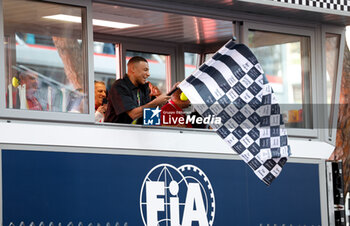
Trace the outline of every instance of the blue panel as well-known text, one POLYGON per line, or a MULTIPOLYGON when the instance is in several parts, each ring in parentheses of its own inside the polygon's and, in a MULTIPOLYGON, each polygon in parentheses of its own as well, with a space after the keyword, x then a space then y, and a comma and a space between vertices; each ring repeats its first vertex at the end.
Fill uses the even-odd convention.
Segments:
MULTIPOLYGON (((121 155, 75 153, 2 150, 3 205, 3 214, 4 226, 12 222, 17 226, 22 220, 26 225, 33 221, 37 225, 42 221, 47 225, 50 221, 57 225, 60 221, 64 226, 71 222, 76 226, 81 221, 85 226, 89 223, 105 225, 108 221, 114 226, 117 221, 122 225, 126 222, 130 225, 139 226, 143 225, 140 208, 140 195, 142 184, 148 172, 157 165, 163 163, 170 164, 176 168, 186 164, 192 164, 201 169, 209 179, 215 194, 215 216, 214 225, 222 226, 231 225, 299 225, 321 225, 318 164, 286 163, 280 176, 268 187, 256 177, 242 160, 227 160, 171 157, 160 157, 121 155)), ((191 225, 198 225, 197 221, 191 225)))

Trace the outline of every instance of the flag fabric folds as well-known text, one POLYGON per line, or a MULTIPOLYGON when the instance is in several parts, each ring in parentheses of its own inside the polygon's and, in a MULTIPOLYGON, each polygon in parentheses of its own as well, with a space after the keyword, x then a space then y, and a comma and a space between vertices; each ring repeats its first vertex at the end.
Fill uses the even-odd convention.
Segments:
POLYGON ((210 124, 232 149, 236 151, 262 181, 268 185, 278 176, 291 153, 284 124, 282 115, 274 93, 264 74, 263 70, 253 53, 244 44, 235 44, 232 39, 222 47, 212 58, 207 61, 197 70, 179 85, 180 89, 184 92, 198 113, 204 117, 210 116, 221 118, 221 124, 210 124))

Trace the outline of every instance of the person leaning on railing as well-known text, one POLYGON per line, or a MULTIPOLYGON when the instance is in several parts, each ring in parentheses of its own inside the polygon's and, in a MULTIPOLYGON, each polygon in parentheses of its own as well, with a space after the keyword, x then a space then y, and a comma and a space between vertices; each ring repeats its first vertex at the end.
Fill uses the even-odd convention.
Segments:
POLYGON ((163 93, 151 101, 149 85, 146 83, 147 79, 150 75, 148 61, 142 57, 136 56, 128 60, 127 69, 127 74, 121 79, 116 80, 109 91, 108 100, 108 105, 105 117, 105 122, 124 123, 131 124, 142 124, 142 120, 137 120, 143 117, 143 108, 153 108, 164 105, 170 97, 163 93))

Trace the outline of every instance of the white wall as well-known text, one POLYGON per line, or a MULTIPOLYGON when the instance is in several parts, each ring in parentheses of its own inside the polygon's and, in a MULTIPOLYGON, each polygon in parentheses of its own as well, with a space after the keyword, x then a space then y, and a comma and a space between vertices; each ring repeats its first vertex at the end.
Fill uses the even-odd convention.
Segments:
MULTIPOLYGON (((5 119, 0 122, 0 144, 42 145, 49 146, 74 147, 91 147, 95 149, 109 149, 113 154, 113 149, 146 150, 180 152, 227 154, 237 155, 215 132, 206 130, 168 128, 160 127, 146 127, 125 125, 105 124, 73 124, 51 123, 16 121, 7 122, 5 119)), ((334 149, 332 145, 316 140, 289 138, 293 157, 328 159, 334 149)))

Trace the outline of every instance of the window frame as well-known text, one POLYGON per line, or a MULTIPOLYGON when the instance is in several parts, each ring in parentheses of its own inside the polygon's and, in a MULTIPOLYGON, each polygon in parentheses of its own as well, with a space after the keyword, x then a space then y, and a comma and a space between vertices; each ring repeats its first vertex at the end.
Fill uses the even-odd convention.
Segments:
POLYGON ((323 92, 323 97, 325 101, 324 113, 325 125, 323 132, 324 140, 328 143, 335 145, 336 140, 337 126, 339 111, 340 98, 341 86, 342 75, 343 63, 345 44, 345 27, 340 27, 327 25, 323 25, 321 29, 322 56, 322 60, 323 84, 324 90, 327 90, 327 70, 326 68, 327 64, 326 59, 326 50, 325 46, 326 42, 326 34, 332 34, 339 35, 340 38, 339 43, 339 51, 336 77, 334 79, 334 83, 332 89, 332 98, 331 102, 330 115, 328 115, 327 104, 327 92, 323 92), (329 127, 329 117, 332 117, 331 127, 329 127))
POLYGON ((177 48, 178 46, 174 43, 168 42, 164 42, 149 40, 142 39, 133 37, 127 37, 114 35, 95 33, 93 41, 113 43, 119 45, 119 51, 116 50, 116 57, 118 58, 117 67, 119 63, 119 72, 117 69, 116 79, 120 79, 126 72, 126 64, 125 60, 126 56, 126 51, 152 52, 157 54, 168 55, 170 56, 170 75, 171 76, 167 75, 166 80, 167 86, 166 84, 167 90, 171 90, 171 85, 177 81, 178 67, 179 62, 178 62, 177 58, 179 50, 177 48))
MULTIPOLYGON (((93 45, 94 46, 94 43, 97 42, 114 44, 115 46, 115 57, 116 65, 114 77, 115 81, 118 78, 121 73, 120 56, 121 43, 110 40, 103 39, 94 37, 93 41, 93 45)), ((93 81, 101 81, 96 77, 96 73, 94 68, 93 81)), ((95 68, 95 52, 93 46, 93 56, 94 62, 94 66, 95 68)), ((102 81, 106 83, 106 87, 108 90, 107 84, 106 82, 102 80, 102 81)))
POLYGON ((271 32, 284 34, 305 36, 310 38, 310 94, 310 98, 312 109, 312 113, 309 118, 312 118, 313 129, 301 128, 287 128, 288 134, 290 136, 300 137, 307 138, 316 138, 320 135, 318 130, 315 125, 319 125, 320 119, 317 110, 314 105, 316 103, 317 99, 316 100, 317 92, 316 94, 318 84, 316 82, 316 74, 320 74, 316 66, 316 30, 314 26, 309 27, 305 27, 297 26, 267 23, 261 22, 246 21, 243 23, 242 42, 248 46, 248 34, 250 30, 255 30, 265 32, 271 32))
MULTIPOLYGON (((197 60, 196 61, 196 69, 198 69, 202 63, 201 62, 201 55, 203 54, 199 53, 186 51, 183 52, 184 58, 184 71, 183 76, 184 74, 184 79, 186 78, 186 66, 185 57, 186 59, 185 54, 188 53, 193 54, 197 54, 198 56, 197 60)), ((188 77, 192 74, 194 73, 191 73, 191 74, 187 76, 188 77)))
MULTIPOLYGON (((176 81, 176 76, 175 78, 176 72, 176 48, 175 46, 171 47, 172 46, 159 45, 159 43, 155 41, 151 41, 145 40, 141 43, 136 43, 131 40, 127 42, 121 42, 122 44, 121 52, 120 63, 122 69, 121 72, 121 76, 122 76, 127 73, 126 66, 126 51, 130 51, 145 52, 159 54, 164 55, 168 55, 170 58, 169 66, 170 70, 169 69, 170 74, 166 74, 166 89, 167 93, 172 87, 172 86, 176 81)), ((150 70, 151 75, 152 77, 152 73, 150 70)))
MULTIPOLYGON (((76 122, 94 122, 94 97, 94 86, 93 79, 94 75, 93 62, 93 38, 92 15, 92 5, 91 1, 77 0, 73 1, 65 0, 46 0, 40 1, 36 0, 36 1, 46 3, 53 3, 61 5, 74 6, 81 7, 84 20, 82 20, 82 35, 85 39, 86 43, 83 50, 84 60, 85 65, 84 65, 87 76, 88 88, 87 86, 88 94, 88 114, 79 113, 59 112, 37 111, 14 109, 6 108, 6 91, 5 86, 0 86, 0 118, 14 119, 56 121, 61 122, 61 121, 76 122)), ((3 0, 0 0, 0 22, 0 59, 5 59, 4 31, 3 4, 3 0)), ((5 84, 5 60, 0 60, 0 84, 5 84)))

